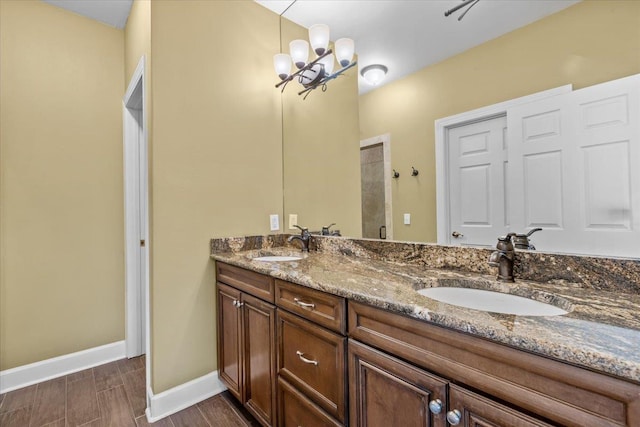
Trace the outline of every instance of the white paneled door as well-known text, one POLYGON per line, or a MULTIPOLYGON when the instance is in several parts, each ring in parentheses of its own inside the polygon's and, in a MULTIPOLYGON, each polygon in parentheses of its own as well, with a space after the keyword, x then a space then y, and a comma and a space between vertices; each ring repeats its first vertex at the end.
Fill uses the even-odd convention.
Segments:
POLYGON ((511 166, 507 181, 512 189, 510 198, 511 228, 516 231, 539 227, 544 229, 535 235, 536 247, 540 250, 633 257, 640 257, 640 76, 632 76, 512 108, 508 112, 509 162, 511 166))
POLYGON ((508 230, 508 222, 509 214, 506 209, 507 186, 504 179, 507 168, 506 117, 503 116, 448 129, 449 165, 449 187, 451 243, 462 245, 487 246, 495 245, 497 236, 506 234, 508 230))

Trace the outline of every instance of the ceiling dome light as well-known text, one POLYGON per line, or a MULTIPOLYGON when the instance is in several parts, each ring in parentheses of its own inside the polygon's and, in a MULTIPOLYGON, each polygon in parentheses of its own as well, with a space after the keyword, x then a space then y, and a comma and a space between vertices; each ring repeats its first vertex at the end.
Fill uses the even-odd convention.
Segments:
POLYGON ((329 43, 330 31, 328 25, 324 24, 314 24, 309 29, 309 38, 311 46, 317 55, 319 56, 323 55, 326 51, 328 47, 329 43))
POLYGON ((360 72, 360 73, 367 83, 376 86, 383 80, 386 75, 388 70, 386 66, 379 64, 374 64, 364 67, 360 72))

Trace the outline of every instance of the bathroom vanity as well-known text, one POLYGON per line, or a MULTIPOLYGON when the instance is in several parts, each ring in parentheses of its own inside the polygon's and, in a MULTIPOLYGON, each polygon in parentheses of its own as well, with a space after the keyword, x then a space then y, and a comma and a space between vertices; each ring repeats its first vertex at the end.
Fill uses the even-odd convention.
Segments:
POLYGON ((217 261, 218 362, 220 378, 253 415, 265 426, 445 426, 449 425, 478 426, 640 426, 640 318, 640 297, 588 289, 571 283, 553 284, 522 281, 507 285, 488 276, 314 251, 298 260, 283 262, 253 261, 264 254, 291 255, 291 247, 212 254, 217 261), (458 285, 518 294, 567 308, 567 315, 535 317, 489 313, 438 302, 417 293, 425 287, 458 285))

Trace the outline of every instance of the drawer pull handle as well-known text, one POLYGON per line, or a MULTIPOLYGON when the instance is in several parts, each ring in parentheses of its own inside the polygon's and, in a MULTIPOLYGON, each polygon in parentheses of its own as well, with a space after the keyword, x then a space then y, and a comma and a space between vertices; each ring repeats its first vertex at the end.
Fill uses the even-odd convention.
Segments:
POLYGON ((295 303, 302 307, 307 308, 311 308, 311 309, 315 308, 315 304, 313 303, 306 303, 300 300, 299 298, 295 297, 294 300, 295 303))
POLYGON ((304 358, 304 353, 300 351, 296 351, 296 353, 302 362, 309 364, 314 364, 312 365, 318 366, 318 362, 314 360, 309 359, 305 357, 304 358))

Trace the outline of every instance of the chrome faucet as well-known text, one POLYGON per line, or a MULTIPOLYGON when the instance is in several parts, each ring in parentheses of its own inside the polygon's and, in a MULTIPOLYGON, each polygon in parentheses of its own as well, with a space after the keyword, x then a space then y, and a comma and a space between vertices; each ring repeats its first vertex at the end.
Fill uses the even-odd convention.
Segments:
POLYGON ((514 265, 515 251, 512 241, 512 237, 516 235, 516 233, 510 233, 505 236, 499 237, 496 248, 497 250, 491 253, 488 262, 492 267, 498 267, 498 273, 497 280, 504 281, 514 282, 513 269, 514 265))
POLYGON ((291 242, 295 240, 299 240, 302 244, 302 252, 309 252, 309 246, 311 238, 311 235, 308 228, 299 226, 300 225, 294 225, 301 230, 301 235, 293 235, 289 237, 287 241, 291 242))

